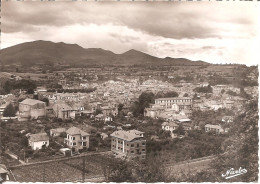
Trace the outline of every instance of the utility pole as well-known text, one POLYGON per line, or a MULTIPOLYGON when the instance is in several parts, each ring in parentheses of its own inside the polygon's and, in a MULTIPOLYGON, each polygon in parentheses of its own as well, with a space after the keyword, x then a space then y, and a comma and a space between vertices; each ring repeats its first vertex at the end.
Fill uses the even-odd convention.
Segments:
POLYGON ((84 157, 82 157, 83 161, 83 165, 82 174, 82 182, 86 181, 85 180, 85 163, 86 165, 85 161, 86 163, 86 158, 84 157))
POLYGON ((43 182, 45 182, 45 168, 44 166, 43 175, 43 182))

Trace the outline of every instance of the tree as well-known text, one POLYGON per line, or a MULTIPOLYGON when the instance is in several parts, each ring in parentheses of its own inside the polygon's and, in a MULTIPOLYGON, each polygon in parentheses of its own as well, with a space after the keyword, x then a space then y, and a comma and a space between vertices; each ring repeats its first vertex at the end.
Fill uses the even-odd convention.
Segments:
POLYGON ((122 110, 124 106, 125 105, 120 103, 118 106, 118 112, 122 111, 122 110))
POLYGON ((49 104, 49 99, 45 97, 41 100, 41 101, 45 102, 48 107, 49 104))
POLYGON ((179 135, 185 135, 185 132, 183 126, 180 124, 177 129, 173 131, 175 133, 179 135))
POLYGON ((171 92, 167 92, 164 96, 164 98, 169 98, 178 97, 178 93, 174 91, 169 91, 171 92))
POLYGON ((228 180, 231 182, 253 182, 258 181, 258 128, 258 105, 257 101, 253 101, 245 106, 245 112, 237 116, 234 121, 235 123, 231 125, 230 131, 230 136, 222 143, 221 148, 225 154, 220 154, 212 163, 210 168, 202 175, 209 175, 213 176, 215 182, 227 181, 218 173, 226 173, 228 169, 233 168, 237 170, 241 167, 247 169, 247 173, 243 175, 228 180))
POLYGON ((138 182, 152 183, 159 182, 167 182, 167 176, 166 171, 163 164, 163 159, 161 155, 156 155, 158 156, 153 156, 147 157, 147 159, 142 163, 136 167, 135 168, 135 177, 134 177, 137 181, 134 182, 138 182))
POLYGON ((100 109, 96 109, 95 114, 95 115, 102 114, 103 114, 102 110, 100 109))
POLYGON ((103 165, 103 169, 105 178, 106 178, 107 182, 129 182, 133 181, 132 169, 132 165, 128 162, 125 160, 119 160, 113 159, 112 161, 111 159, 107 165, 103 165))
POLYGON ((15 117, 16 112, 12 104, 10 102, 9 106, 8 104, 3 113, 4 118, 5 117, 15 117))
POLYGON ((24 135, 21 139, 20 144, 24 147, 28 147, 29 143, 28 142, 28 138, 25 136, 24 135))
POLYGON ((27 94, 34 94, 34 89, 32 88, 30 88, 27 90, 27 94))
POLYGON ((189 97, 189 95, 190 94, 186 93, 182 96, 185 97, 189 97))
POLYGON ((154 103, 154 99, 155 95, 151 92, 143 92, 139 97, 138 101, 134 103, 131 107, 131 111, 132 111, 134 116, 136 116, 143 115, 144 113, 144 109, 148 107, 150 103, 154 103))
POLYGON ((194 92, 203 93, 212 93, 213 91, 212 87, 209 85, 206 87, 197 87, 193 90, 194 92))

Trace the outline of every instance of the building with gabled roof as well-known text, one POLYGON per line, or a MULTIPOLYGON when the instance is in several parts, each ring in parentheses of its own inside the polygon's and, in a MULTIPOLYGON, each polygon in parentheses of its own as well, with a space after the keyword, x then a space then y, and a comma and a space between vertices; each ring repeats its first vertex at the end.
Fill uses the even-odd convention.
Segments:
POLYGON ((77 109, 72 108, 72 107, 67 104, 62 102, 63 103, 57 103, 53 105, 53 109, 55 116, 55 117, 60 118, 64 120, 65 119, 75 119, 75 116, 77 109))
POLYGON ((77 151, 81 149, 88 149, 89 147, 89 138, 90 134, 78 128, 73 126, 74 127, 69 128, 66 132, 67 135, 65 139, 64 137, 64 143, 70 148, 75 149, 73 150, 77 151))
POLYGON ((214 132, 218 134, 220 133, 224 133, 226 131, 221 127, 223 126, 219 125, 206 124, 205 127, 205 132, 214 132))
POLYGON ((45 117, 46 115, 46 106, 45 102, 39 100, 31 99, 28 98, 19 103, 19 119, 26 119, 24 120, 31 119, 38 119, 40 117, 45 117))
POLYGON ((41 149, 44 147, 42 146, 48 147, 49 145, 49 138, 47 134, 48 133, 38 133, 36 134, 30 134, 28 140, 29 144, 33 150, 41 149))
POLYGON ((146 155, 146 140, 144 137, 144 133, 140 131, 136 130, 130 130, 128 131, 121 130, 113 132, 110 136, 111 136, 111 151, 116 155, 122 158, 132 159, 136 158, 141 159, 145 159, 146 155))

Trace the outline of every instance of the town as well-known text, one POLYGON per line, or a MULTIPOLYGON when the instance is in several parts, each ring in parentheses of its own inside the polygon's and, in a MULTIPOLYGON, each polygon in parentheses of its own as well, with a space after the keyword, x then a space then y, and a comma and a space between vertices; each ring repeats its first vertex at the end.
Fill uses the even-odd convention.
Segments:
MULTIPOLYGON (((235 65, 198 64, 194 61, 194 65, 152 66, 102 66, 74 67, 63 65, 52 67, 46 65, 22 66, 16 65, 2 66, 0 91, 1 143, 1 176, 4 180, 24 182, 30 182, 43 181, 47 182, 68 181, 112 181, 119 182, 132 180, 128 178, 130 174, 126 172, 124 178, 117 179, 115 170, 129 170, 129 165, 124 169, 126 163, 140 166, 132 174, 136 181, 154 182, 160 180, 145 175, 139 176, 140 167, 151 170, 155 176, 161 173, 156 170, 157 164, 164 168, 164 175, 172 169, 177 173, 175 165, 187 161, 206 158, 208 159, 224 153, 223 143, 231 137, 240 115, 244 113, 248 105, 258 101, 258 70, 256 66, 235 65)), ((201 171, 207 169, 207 163, 202 166, 194 165, 201 171)), ((172 174, 166 174, 170 178, 172 174)), ((174 178, 178 181, 178 175, 174 178)))

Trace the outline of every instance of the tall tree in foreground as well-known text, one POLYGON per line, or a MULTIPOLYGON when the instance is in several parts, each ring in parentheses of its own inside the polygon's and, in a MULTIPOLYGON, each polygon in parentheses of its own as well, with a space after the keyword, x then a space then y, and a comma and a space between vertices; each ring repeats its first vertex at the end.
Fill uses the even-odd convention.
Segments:
POLYGON ((4 117, 15 117, 16 112, 15 109, 11 103, 8 105, 7 106, 4 111, 3 114, 4 117))

